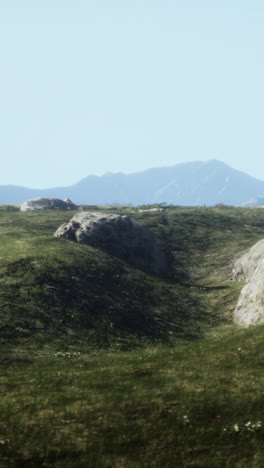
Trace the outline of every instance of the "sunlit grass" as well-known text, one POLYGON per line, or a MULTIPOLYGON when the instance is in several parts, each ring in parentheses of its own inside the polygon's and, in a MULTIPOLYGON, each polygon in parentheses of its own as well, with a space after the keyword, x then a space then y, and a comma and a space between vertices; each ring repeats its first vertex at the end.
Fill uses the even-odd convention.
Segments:
POLYGON ((53 234, 59 225, 73 215, 62 212, 22 213, 0 206, 0 334, 1 338, 0 373, 0 466, 114 468, 251 467, 262 468, 264 456, 264 366, 263 326, 240 331, 232 325, 232 313, 242 285, 231 281, 232 264, 235 258, 264 235, 264 211, 251 209, 173 208, 164 213, 141 213, 132 208, 129 215, 147 226, 165 242, 170 252, 174 252, 169 277, 161 279, 139 271, 97 249, 53 238, 53 234))
POLYGON ((253 330, 240 331, 230 328, 224 335, 190 344, 182 343, 170 348, 160 346, 127 353, 100 352, 96 353, 77 352, 57 354, 47 349, 39 354, 20 353, 19 349, 13 351, 1 366, 1 447, 3 460, 45 466, 70 466, 126 467, 223 466, 252 466, 261 467, 261 458, 264 454, 263 430, 264 418, 264 401, 262 395, 264 383, 262 368, 264 360, 263 327, 253 330))

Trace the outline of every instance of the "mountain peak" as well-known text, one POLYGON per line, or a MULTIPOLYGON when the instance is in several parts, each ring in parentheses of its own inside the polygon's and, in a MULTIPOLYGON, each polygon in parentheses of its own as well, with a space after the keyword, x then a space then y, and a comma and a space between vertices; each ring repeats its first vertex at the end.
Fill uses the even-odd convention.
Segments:
POLYGON ((43 190, 35 190, 22 187, 0 186, 0 203, 20 204, 29 199, 40 197, 70 198, 76 203, 94 205, 101 205, 114 203, 140 205, 166 202, 170 204, 188 206, 207 205, 211 206, 220 203, 231 205, 241 205, 249 200, 264 196, 264 182, 256 179, 244 173, 239 171, 216 159, 210 159, 206 161, 198 161, 188 162, 169 167, 154 168, 132 174, 114 173, 109 172, 101 176, 87 176, 79 182, 69 187, 60 187, 43 190))

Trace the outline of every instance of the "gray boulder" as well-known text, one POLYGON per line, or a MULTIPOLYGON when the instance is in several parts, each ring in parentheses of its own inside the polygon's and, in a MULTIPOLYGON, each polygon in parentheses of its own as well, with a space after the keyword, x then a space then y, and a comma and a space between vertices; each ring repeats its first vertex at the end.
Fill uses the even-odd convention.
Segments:
POLYGON ((64 201, 60 199, 56 198, 37 198, 24 202, 21 206, 20 211, 33 211, 54 210, 77 210, 78 206, 73 203, 69 200, 64 201))
POLYGON ((241 291, 236 308, 234 312, 234 320, 239 326, 246 327, 259 324, 264 323, 264 240, 258 242, 235 263, 233 271, 233 279, 237 281, 243 281, 248 282, 241 291))
POLYGON ((233 273, 233 279, 237 281, 250 281, 255 271, 264 257, 264 238, 252 246, 249 251, 248 251, 239 259, 235 262, 232 273, 233 273))
POLYGON ((129 217, 115 214, 107 214, 99 212, 81 212, 76 215, 67 223, 62 224, 55 233, 54 236, 59 238, 63 237, 77 242, 81 244, 88 244, 95 247, 100 248, 111 254, 124 260, 132 265, 147 271, 157 274, 162 274, 166 272, 168 265, 161 241, 155 238, 149 230, 129 217))

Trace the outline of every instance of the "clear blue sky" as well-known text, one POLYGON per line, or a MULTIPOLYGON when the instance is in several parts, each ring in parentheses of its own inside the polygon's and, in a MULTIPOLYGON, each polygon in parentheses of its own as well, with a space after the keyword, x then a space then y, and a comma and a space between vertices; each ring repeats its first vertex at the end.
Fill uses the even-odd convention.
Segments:
POLYGON ((1 62, 0 85, 0 149, 1 161, 0 184, 16 184, 34 187, 46 187, 71 184, 90 174, 100 174, 110 171, 132 172, 156 166, 167 166, 194 160, 218 159, 264 180, 264 0, 132 0, 10 0, 0 3, 0 52, 1 62))

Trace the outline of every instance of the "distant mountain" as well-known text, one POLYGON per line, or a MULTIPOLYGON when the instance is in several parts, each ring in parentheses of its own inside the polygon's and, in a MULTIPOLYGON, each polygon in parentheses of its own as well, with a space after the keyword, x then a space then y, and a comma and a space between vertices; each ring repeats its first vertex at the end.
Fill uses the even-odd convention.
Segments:
POLYGON ((249 200, 248 202, 242 204, 243 207, 254 206, 264 206, 264 197, 257 197, 257 198, 249 200))
POLYGON ((235 206, 245 204, 250 200, 264 197, 264 181, 256 179, 217 160, 210 160, 206 162, 199 161, 180 164, 172 167, 154 168, 141 172, 131 174, 115 173, 108 173, 102 176, 88 176, 77 183, 68 187, 61 187, 39 190, 16 186, 0 186, 0 203, 22 203, 28 199, 39 197, 47 197, 70 198, 74 203, 92 204, 131 203, 135 205, 159 203, 166 202, 170 204, 187 206, 208 205, 214 205, 218 203, 222 203, 235 206))

